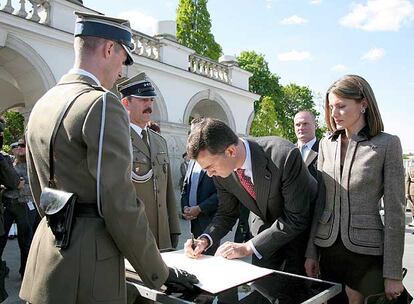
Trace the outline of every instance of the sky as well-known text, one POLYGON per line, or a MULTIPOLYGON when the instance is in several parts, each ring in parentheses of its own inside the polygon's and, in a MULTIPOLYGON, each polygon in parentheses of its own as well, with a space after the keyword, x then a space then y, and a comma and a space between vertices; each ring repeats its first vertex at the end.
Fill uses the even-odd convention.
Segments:
MULTIPOLYGON (((237 56, 243 51, 251 50, 264 55, 271 71, 279 76, 281 84, 295 83, 302 86, 307 86, 318 96, 324 96, 328 87, 336 80, 346 74, 357 74, 365 78, 373 88, 380 109, 386 132, 399 136, 405 153, 414 152, 414 102, 410 94, 414 89, 414 0, 223 0, 209 0, 208 7, 212 24, 212 31, 216 41, 222 46, 223 54, 237 56)), ((178 0, 119 0, 115 1, 91 0, 83 0, 84 5, 107 15, 129 19, 134 29, 152 35, 157 20, 175 20, 178 0)), ((318 98, 316 102, 323 118, 323 99, 318 98)))

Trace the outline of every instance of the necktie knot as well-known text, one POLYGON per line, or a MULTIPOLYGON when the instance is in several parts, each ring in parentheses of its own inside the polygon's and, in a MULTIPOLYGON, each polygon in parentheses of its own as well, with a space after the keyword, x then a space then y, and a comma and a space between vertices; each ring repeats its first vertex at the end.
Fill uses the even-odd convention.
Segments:
POLYGON ((245 175, 245 169, 242 169, 240 168, 236 170, 236 174, 238 177, 240 182, 244 188, 255 201, 256 199, 256 194, 254 188, 254 186, 251 180, 251 178, 245 175))

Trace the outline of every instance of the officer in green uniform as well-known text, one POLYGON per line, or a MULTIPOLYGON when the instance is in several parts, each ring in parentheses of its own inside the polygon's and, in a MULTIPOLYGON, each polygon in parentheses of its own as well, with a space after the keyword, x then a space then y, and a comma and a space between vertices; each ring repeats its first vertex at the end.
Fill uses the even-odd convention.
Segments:
POLYGON ((158 288, 163 284, 177 283, 189 287, 197 280, 193 276, 168 268, 163 262, 146 219, 144 207, 137 199, 131 179, 131 162, 129 124, 128 116, 118 98, 108 91, 121 74, 123 64, 129 65, 133 63, 131 52, 133 48, 131 30, 128 21, 104 16, 77 12, 74 43, 75 59, 74 67, 35 104, 27 124, 27 160, 30 184, 35 202, 38 206, 43 188, 47 186, 50 172, 49 163, 49 146, 53 131, 64 112, 62 123, 57 128, 53 152, 53 160, 56 189, 77 194, 75 214, 69 247, 63 249, 56 247, 55 238, 44 217, 40 222, 33 239, 20 292, 21 299, 33 304, 51 304, 96 303, 126 304, 124 256, 128 259, 144 283, 151 288, 158 288), (65 107, 70 100, 75 100, 66 112, 65 107))
POLYGON ((178 238, 180 231, 178 213, 175 195, 172 183, 171 172, 166 140, 160 135, 146 126, 151 118, 153 104, 156 94, 151 82, 147 78, 144 72, 137 75, 119 84, 118 89, 122 97, 122 102, 130 116, 131 136, 133 155, 132 178, 138 197, 144 202, 146 214, 152 231, 160 249, 175 248, 178 243, 178 238))
MULTIPOLYGON (((3 215, 4 207, 2 199, 2 192, 5 190, 17 190, 19 185, 19 177, 13 167, 11 159, 8 155, 4 155, 1 151, 3 147, 4 131, 5 127, 5 123, 4 119, 0 116, 0 237, 5 237, 7 240, 7 235, 4 228, 4 219, 3 215)), ((0 302, 3 302, 8 296, 4 285, 4 280, 9 270, 5 261, 0 260, 0 302)))

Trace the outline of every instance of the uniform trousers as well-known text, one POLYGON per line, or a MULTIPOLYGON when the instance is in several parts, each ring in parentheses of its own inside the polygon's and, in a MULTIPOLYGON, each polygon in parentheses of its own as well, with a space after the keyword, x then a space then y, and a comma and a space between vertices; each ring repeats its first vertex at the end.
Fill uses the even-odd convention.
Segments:
POLYGON ((4 228, 5 232, 0 238, 0 257, 2 257, 3 252, 7 242, 10 229, 14 221, 16 222, 18 231, 18 242, 20 250, 20 254, 21 260, 19 272, 23 278, 26 265, 26 263, 31 243, 33 235, 32 228, 29 220, 28 213, 28 207, 26 203, 21 203, 16 200, 11 199, 3 197, 3 201, 5 209, 3 214, 4 220, 4 228))

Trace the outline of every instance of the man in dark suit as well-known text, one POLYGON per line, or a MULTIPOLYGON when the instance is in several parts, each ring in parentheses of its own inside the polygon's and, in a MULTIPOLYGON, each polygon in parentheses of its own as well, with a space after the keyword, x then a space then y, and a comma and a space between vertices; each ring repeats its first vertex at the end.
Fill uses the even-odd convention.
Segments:
MULTIPOLYGON (((196 161, 191 160, 188 166, 188 169, 185 176, 181 196, 181 204, 184 218, 191 221, 191 231, 195 237, 199 237, 203 233, 205 229, 211 222, 217 210, 218 204, 217 191, 213 179, 206 174, 206 173, 196 161)), ((206 251, 206 254, 213 255, 221 243, 217 242, 206 251)))
MULTIPOLYGON (((302 158, 310 173, 317 180, 317 160, 319 144, 319 140, 317 140, 316 135, 317 124, 315 116, 312 112, 306 111, 299 111, 294 118, 294 128, 297 139, 296 145, 301 153, 302 158)), ((302 252, 306 251, 307 244, 310 233, 310 227, 309 227, 299 235, 295 240, 295 241, 287 245, 292 250, 296 249, 302 252)), ((296 255, 289 258, 295 258, 298 260, 293 263, 299 264, 304 266, 300 270, 299 274, 306 275, 306 272, 304 267, 305 257, 303 256, 296 255)), ((313 217, 314 207, 314 201, 311 201, 310 210, 310 216, 313 217)))
POLYGON ((294 120, 294 126, 295 132, 297 139, 297 146, 301 152, 302 158, 312 176, 316 179, 317 175, 317 158, 318 154, 319 142, 316 137, 316 131, 317 125, 316 120, 314 114, 308 111, 300 111, 295 115, 294 120))
POLYGON ((253 263, 260 266, 296 273, 304 266, 295 264, 288 257, 296 254, 305 255, 297 250, 285 251, 285 245, 293 241, 303 231, 310 225, 309 206, 316 193, 316 183, 304 165, 299 151, 292 143, 277 137, 265 137, 252 140, 246 140, 238 137, 226 124, 219 120, 209 118, 205 118, 193 126, 187 145, 187 151, 191 159, 196 159, 209 176, 214 176, 219 198, 219 206, 217 212, 210 225, 198 239, 194 251, 189 240, 185 243, 186 254, 197 258, 206 249, 217 242, 231 230, 239 216, 239 201, 251 211, 249 220, 250 228, 253 238, 245 243, 226 242, 218 248, 216 255, 231 259, 253 255, 253 263))

